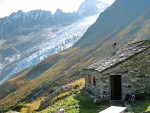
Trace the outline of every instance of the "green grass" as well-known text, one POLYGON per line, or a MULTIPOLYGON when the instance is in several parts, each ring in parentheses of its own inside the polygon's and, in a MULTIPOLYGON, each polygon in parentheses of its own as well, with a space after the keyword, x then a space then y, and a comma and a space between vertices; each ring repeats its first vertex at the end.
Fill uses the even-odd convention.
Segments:
POLYGON ((42 111, 42 113, 54 113, 60 109, 60 108, 64 108, 65 109, 65 113, 97 113, 108 107, 108 105, 104 104, 106 105, 98 105, 93 103, 92 99, 83 92, 79 93, 79 92, 77 93, 65 98, 66 99, 62 99, 54 103, 53 105, 42 111))
POLYGON ((146 111, 150 111, 150 105, 149 105, 146 111))
POLYGON ((64 108, 66 113, 79 113, 79 103, 78 105, 79 102, 73 97, 76 95, 72 95, 68 97, 67 97, 64 99, 62 99, 54 103, 53 105, 42 111, 42 113, 54 113, 60 109, 60 108, 64 108))
POLYGON ((142 96, 144 97, 140 99, 135 102, 135 104, 133 104, 132 108, 134 113, 141 113, 145 111, 150 111, 150 96, 142 96), (148 108, 148 106, 149 106, 149 107, 148 108))
POLYGON ((80 109, 80 113, 98 113, 98 112, 103 110, 109 106, 106 104, 101 105, 95 104, 93 103, 93 99, 91 98, 87 95, 82 92, 80 93, 76 96, 76 98, 79 102, 80 109))

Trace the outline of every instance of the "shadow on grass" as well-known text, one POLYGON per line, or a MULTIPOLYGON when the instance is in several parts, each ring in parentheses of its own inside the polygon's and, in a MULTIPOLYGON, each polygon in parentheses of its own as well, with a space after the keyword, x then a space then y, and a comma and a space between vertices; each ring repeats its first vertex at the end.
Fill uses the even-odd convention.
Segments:
POLYGON ((78 93, 75 98, 75 99, 79 101, 80 111, 80 113, 97 113, 107 108, 109 105, 108 103, 103 104, 99 104, 99 105, 94 103, 92 98, 90 97, 86 94, 85 94, 83 90, 82 89, 81 93, 78 93))
MULTIPOLYGON (((150 95, 148 94, 144 94, 140 95, 136 101, 132 106, 133 112, 138 113, 142 113, 148 109, 148 106, 150 106, 150 95)), ((147 112, 150 113, 150 111, 147 112)), ((146 111, 145 113, 147 113, 146 111)))

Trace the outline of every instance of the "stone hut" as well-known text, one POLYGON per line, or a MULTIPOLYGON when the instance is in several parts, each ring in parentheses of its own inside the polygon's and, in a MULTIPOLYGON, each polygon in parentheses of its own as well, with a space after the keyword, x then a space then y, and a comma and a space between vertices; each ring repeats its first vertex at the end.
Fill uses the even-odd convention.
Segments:
POLYGON ((94 95, 94 97, 97 97, 103 100, 123 100, 126 94, 135 94, 133 95, 140 94, 145 92, 149 93, 150 91, 150 41, 148 40, 144 40, 146 41, 142 41, 130 44, 119 50, 111 56, 91 65, 85 69, 84 68, 83 72, 85 76, 85 89, 90 93, 94 95))

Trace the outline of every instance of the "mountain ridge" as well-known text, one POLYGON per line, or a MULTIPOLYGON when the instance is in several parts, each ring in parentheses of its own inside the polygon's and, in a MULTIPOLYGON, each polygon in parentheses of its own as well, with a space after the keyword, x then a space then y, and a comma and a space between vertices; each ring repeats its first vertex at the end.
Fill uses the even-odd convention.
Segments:
MULTIPOLYGON (((117 24, 110 29, 109 26, 107 24, 110 22, 106 21, 103 24, 108 26, 104 26, 103 25, 102 29, 105 33, 99 32, 99 23, 104 22, 104 19, 102 22, 99 20, 107 18, 107 20, 112 19, 112 15, 106 15, 113 10, 117 12, 122 10, 122 6, 128 8, 128 5, 125 5, 124 2, 127 2, 127 4, 130 4, 130 8, 134 8, 134 7, 137 2, 137 0, 133 0, 131 3, 131 0, 116 0, 116 2, 101 14, 95 23, 88 29, 86 33, 87 37, 83 36, 74 46, 51 56, 50 56, 43 61, 29 69, 25 70, 9 80, 0 86, 0 105, 3 106, 2 110, 6 111, 17 105, 18 102, 26 102, 24 103, 32 102, 38 98, 44 95, 49 94, 53 88, 57 88, 71 81, 75 80, 79 78, 84 77, 84 73, 82 73, 82 69, 102 59, 112 55, 116 50, 121 48, 126 45, 140 40, 146 40, 146 39, 150 40, 150 31, 149 33, 150 25, 150 17, 149 12, 149 8, 146 6, 147 10, 144 10, 145 4, 150 5, 144 0, 138 0, 138 2, 141 5, 142 9, 141 13, 133 19, 129 23, 124 25, 122 22, 122 16, 115 15, 114 20, 119 20, 117 24), (119 30, 113 34, 114 28, 118 28, 119 30), (105 30, 110 30, 107 35, 106 34, 105 30), (112 45, 116 42, 116 48, 112 45), (99 35, 103 36, 105 34, 105 37, 99 37, 99 35), (120 6, 120 9, 116 8, 120 6), (53 59, 56 57, 57 59, 53 59), (30 75, 34 74, 34 76, 30 75)), ((134 15, 137 14, 138 10, 141 10, 137 8, 137 10, 132 11, 129 13, 134 15)), ((125 9, 121 15, 124 15, 128 13, 125 9)), ((129 21, 131 17, 126 16, 126 21, 129 21)), ((78 98, 78 94, 77 96, 76 98, 78 98)), ((131 16, 133 15, 128 15, 131 16)))
POLYGON ((55 13, 53 14, 49 11, 41 10, 41 9, 29 11, 30 12, 24 12, 20 10, 19 10, 16 12, 14 12, 8 16, 3 18, 0 18, 0 39, 8 39, 13 36, 22 35, 20 34, 26 35, 30 33, 31 32, 37 32, 43 28, 46 27, 50 27, 55 25, 66 26, 71 24, 85 17, 91 16, 98 13, 103 11, 105 8, 109 6, 109 5, 103 2, 101 2, 97 0, 93 3, 92 1, 85 0, 81 5, 83 8, 79 7, 78 12, 68 13, 61 11, 63 10, 57 9, 55 13), (90 8, 94 9, 95 8, 90 14, 84 14, 87 9, 89 10, 87 6, 87 4, 90 8), (101 4, 101 8, 99 10, 95 5, 96 3, 100 3, 101 4), (77 13, 80 12, 81 14, 77 13), (93 4, 90 4, 91 3, 93 4), (81 10, 83 11, 80 11, 81 10))
POLYGON ((112 37, 116 35, 116 34, 122 30, 130 24, 139 16, 145 11, 149 10, 150 2, 145 2, 148 0, 146 0, 142 2, 139 0, 133 0, 129 2, 129 0, 116 0, 112 5, 111 7, 105 10, 106 11, 102 13, 97 20, 87 31, 81 39, 74 45, 83 47, 89 44, 85 42, 84 41, 84 40, 88 40, 88 42, 93 44, 97 42, 99 39, 112 37), (93 35, 91 34, 95 34, 94 38, 95 37, 98 37, 94 39, 92 37, 93 35), (84 44, 82 46, 82 41, 83 39, 84 44), (110 36, 106 36, 111 33, 111 35, 110 36), (111 14, 111 18, 107 18, 110 16, 111 14), (124 4, 122 5, 117 5, 119 4, 124 4), (120 10, 115 10, 117 9, 122 9, 120 10), (133 8, 133 3, 134 5, 134 7, 133 8), (134 4, 135 3, 136 1, 136 4, 134 4), (126 19, 127 18, 129 19, 126 19), (95 30, 96 29, 98 30, 95 30))
MULTIPOLYGON (((21 71, 35 65, 50 55, 51 55, 58 52, 63 50, 73 45, 83 34, 86 30, 96 19, 98 15, 96 15, 100 13, 108 7, 105 3, 96 1, 98 2, 94 2, 91 6, 92 7, 97 7, 97 4, 101 4, 99 8, 101 9, 97 8, 95 12, 90 13, 89 15, 83 15, 84 11, 80 16, 77 12, 71 13, 65 13, 61 10, 59 9, 52 15, 49 11, 37 10, 32 11, 25 13, 21 10, 16 13, 11 14, 5 21, 10 21, 10 25, 11 25, 15 26, 17 22, 18 27, 18 29, 16 25, 16 29, 12 30, 12 32, 18 33, 13 35, 3 43, 0 47, 2 51, 0 57, 0 82, 3 78, 3 81, 6 80, 13 75, 20 72, 21 71), (71 24, 67 25, 63 25, 64 22, 68 22, 71 24), (52 22, 56 23, 54 25, 50 25, 51 23, 52 22), (75 22, 74 23, 74 18, 76 18, 75 22), (78 20, 76 17, 78 14, 78 20)), ((84 0, 86 1, 82 3, 82 6, 86 6, 86 4, 91 5, 89 4, 93 1, 84 0)), ((83 9, 86 11, 85 7, 81 9, 83 9)), ((10 34, 6 33, 6 34, 11 35, 11 31, 10 33, 10 34)), ((9 27, 9 29, 14 29, 10 27, 9 27)), ((4 26, 0 26, 2 29, 3 27, 4 26)))

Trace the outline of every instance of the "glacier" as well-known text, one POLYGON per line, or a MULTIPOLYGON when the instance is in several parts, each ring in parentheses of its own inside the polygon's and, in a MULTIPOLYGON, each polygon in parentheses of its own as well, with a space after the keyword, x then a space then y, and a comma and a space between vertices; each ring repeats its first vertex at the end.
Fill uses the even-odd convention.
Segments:
MULTIPOLYGON (((20 63, 15 63, 15 65, 11 72, 4 77, 2 78, 4 79, 0 80, 0 84, 2 84, 3 83, 14 75, 28 68, 37 64, 43 60, 44 59, 53 54, 57 53, 70 47, 76 43, 83 35, 90 26, 95 22, 99 15, 100 14, 96 14, 96 15, 85 18, 82 19, 68 26, 60 28, 62 29, 60 30, 53 35, 51 36, 47 36, 47 39, 45 43, 43 43, 36 48, 38 50, 29 56, 19 61, 20 56, 18 53, 17 55, 12 57, 13 58, 8 58, 7 60, 9 59, 11 64, 12 63, 15 62, 15 57, 19 62, 20 63)), ((0 66, 2 67, 1 64, 0 66)), ((2 76, 1 74, 0 76, 2 76)))

